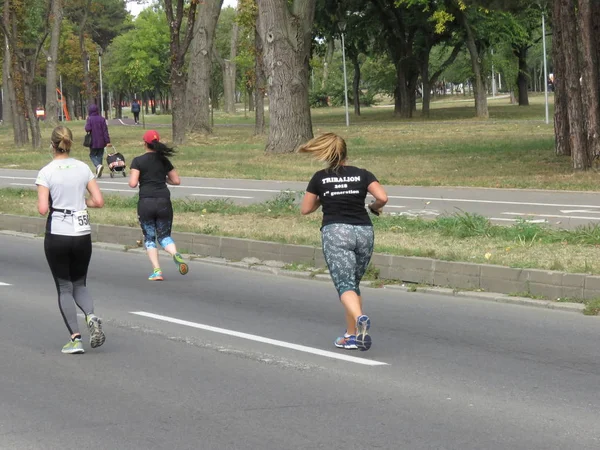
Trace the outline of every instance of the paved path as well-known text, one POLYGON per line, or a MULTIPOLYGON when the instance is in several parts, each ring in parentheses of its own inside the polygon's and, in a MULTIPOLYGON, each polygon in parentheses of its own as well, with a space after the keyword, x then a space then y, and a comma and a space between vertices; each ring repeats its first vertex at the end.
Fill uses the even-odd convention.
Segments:
MULTIPOLYGON (((506 189, 394 186, 385 186, 391 199, 385 212, 401 215, 430 218, 462 211, 484 215, 496 223, 511 224, 521 218, 564 228, 572 228, 586 224, 595 224, 600 222, 600 193, 506 189)), ((241 204, 261 202, 274 197, 284 190, 303 191, 306 186, 306 182, 265 181, 255 180, 196 178, 183 177, 181 186, 171 187, 173 195, 177 197, 189 197, 201 200, 226 198, 241 204)), ((0 187, 33 187, 36 171, 22 170, 0 169, 0 187)), ((137 191, 127 187, 127 179, 118 174, 112 180, 107 173, 98 181, 103 192, 134 196, 137 191)))
POLYGON ((62 355, 59 350, 67 337, 57 306, 54 286, 44 258, 42 240, 0 236, 0 393, 0 449, 58 449, 83 441, 87 449, 236 449, 295 450, 344 448, 488 450, 598 449, 600 442, 600 362, 600 320, 581 315, 452 297, 364 288, 365 305, 373 321, 373 348, 367 353, 336 350, 330 342, 343 329, 341 310, 331 283, 292 279, 191 261, 191 273, 184 278, 164 259, 165 282, 150 284, 146 279, 149 263, 144 255, 95 249, 88 281, 98 312, 105 320, 106 344, 98 349, 79 356, 62 355))

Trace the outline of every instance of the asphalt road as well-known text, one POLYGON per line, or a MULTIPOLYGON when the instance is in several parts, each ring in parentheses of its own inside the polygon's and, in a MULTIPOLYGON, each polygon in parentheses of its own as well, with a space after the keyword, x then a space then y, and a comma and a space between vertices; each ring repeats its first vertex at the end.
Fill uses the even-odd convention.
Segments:
POLYGON ((59 350, 68 337, 59 312, 54 287, 43 254, 42 240, 0 235, 0 449, 32 450, 83 447, 90 449, 240 449, 291 450, 351 448, 477 450, 598 449, 600 445, 600 348, 598 344, 600 320, 576 314, 460 298, 364 288, 365 305, 373 321, 373 348, 367 353, 336 350, 331 343, 343 326, 341 308, 330 283, 288 278, 192 261, 190 274, 183 278, 165 259, 165 282, 152 283, 146 280, 149 264, 144 255, 95 249, 88 283, 96 303, 96 313, 104 318, 107 340, 104 346, 81 355, 62 355, 59 350))
MULTIPOLYGON (((434 218, 440 215, 448 215, 463 211, 480 214, 491 219, 494 223, 507 224, 515 223, 519 218, 563 228, 571 228, 587 224, 595 224, 600 222, 600 192, 578 192, 502 189, 393 186, 386 186, 390 200, 385 210, 387 213, 417 217, 434 218)), ((274 197, 284 190, 303 191, 308 183, 298 182, 197 178, 183 178, 181 186, 171 187, 173 195, 177 197, 188 197, 200 200, 226 198, 241 204, 261 202, 274 197)), ((34 188, 36 171, 0 169, 0 187, 27 187, 34 188)), ((118 174, 112 180, 106 172, 99 182, 102 192, 126 195, 135 195, 138 191, 127 187, 127 179, 118 174)))

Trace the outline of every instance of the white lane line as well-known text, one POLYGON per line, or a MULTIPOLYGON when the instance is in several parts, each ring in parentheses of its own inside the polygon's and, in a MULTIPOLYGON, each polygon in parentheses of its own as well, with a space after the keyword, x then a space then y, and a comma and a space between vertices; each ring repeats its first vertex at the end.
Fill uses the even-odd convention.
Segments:
POLYGON ((539 214, 529 214, 509 212, 503 212, 502 215, 509 215, 523 217, 527 216, 538 217, 554 218, 569 219, 592 220, 600 220, 600 217, 577 216, 561 215, 539 214))
POLYGON ((540 206, 563 207, 586 208, 600 208, 600 205, 581 205, 565 204, 543 203, 523 202, 501 201, 470 199, 438 198, 440 197, 420 197, 398 196, 389 195, 388 198, 422 200, 453 202, 483 203, 494 204, 524 205, 529 206, 540 206))
POLYGON ((208 194, 201 194, 195 193, 190 195, 193 195, 191 196, 211 197, 219 197, 228 198, 247 199, 251 199, 255 197, 247 196, 240 196, 228 195, 208 194))
MULTIPOLYGON (((213 197, 237 198, 240 199, 251 199, 255 197, 245 196, 224 195, 216 194, 191 194, 192 196, 213 197)), ((102 191, 117 192, 121 192, 133 194, 137 194, 137 191, 132 189, 120 189, 106 188, 102 187, 102 191)), ((29 184, 18 183, 10 183, 11 185, 20 186, 33 186, 29 184)))
POLYGON ((133 314, 172 323, 227 335, 249 340, 268 344, 317 355, 346 361, 364 365, 373 366, 388 365, 387 363, 360 358, 318 349, 259 336, 235 331, 192 322, 151 313, 142 311, 130 312, 133 314))
POLYGON ((7 283, 1 282, 0 282, 0 286, 10 286, 12 285, 7 283))
POLYGON ((588 210, 560 210, 561 213, 566 214, 580 213, 593 214, 600 214, 600 211, 588 210))

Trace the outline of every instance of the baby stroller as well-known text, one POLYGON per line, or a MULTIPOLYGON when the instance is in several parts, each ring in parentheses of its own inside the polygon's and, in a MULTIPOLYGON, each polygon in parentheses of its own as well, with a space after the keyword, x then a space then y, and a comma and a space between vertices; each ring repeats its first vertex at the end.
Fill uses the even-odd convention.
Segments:
POLYGON ((107 159, 106 157, 107 164, 110 170, 110 177, 114 178, 116 172, 121 172, 123 177, 126 177, 126 165, 124 156, 118 152, 114 146, 107 148, 108 152, 107 159))

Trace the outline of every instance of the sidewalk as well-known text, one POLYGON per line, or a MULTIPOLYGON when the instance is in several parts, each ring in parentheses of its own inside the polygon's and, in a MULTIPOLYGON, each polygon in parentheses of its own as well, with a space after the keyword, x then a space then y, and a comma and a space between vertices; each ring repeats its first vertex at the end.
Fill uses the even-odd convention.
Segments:
MULTIPOLYGON (((443 261, 428 258, 406 257, 383 254, 373 254, 372 266, 379 271, 379 280, 365 281, 362 285, 397 290, 404 292, 422 292, 475 298, 484 300, 540 307, 581 313, 585 308, 580 299, 600 299, 600 276, 528 269, 515 269, 501 266, 443 261), (528 296, 546 298, 547 300, 532 299, 528 296)), ((321 249, 317 247, 285 244, 189 233, 174 232, 173 237, 179 248, 190 260, 236 267, 278 275, 330 281, 321 249), (290 266, 297 267, 302 270, 290 270, 290 266)), ((138 228, 93 224, 92 229, 92 238, 97 247, 109 250, 132 252, 145 252, 137 245, 142 233, 138 228)), ((5 234, 40 236, 44 234, 45 218, 40 218, 0 214, 0 230, 5 234)))

